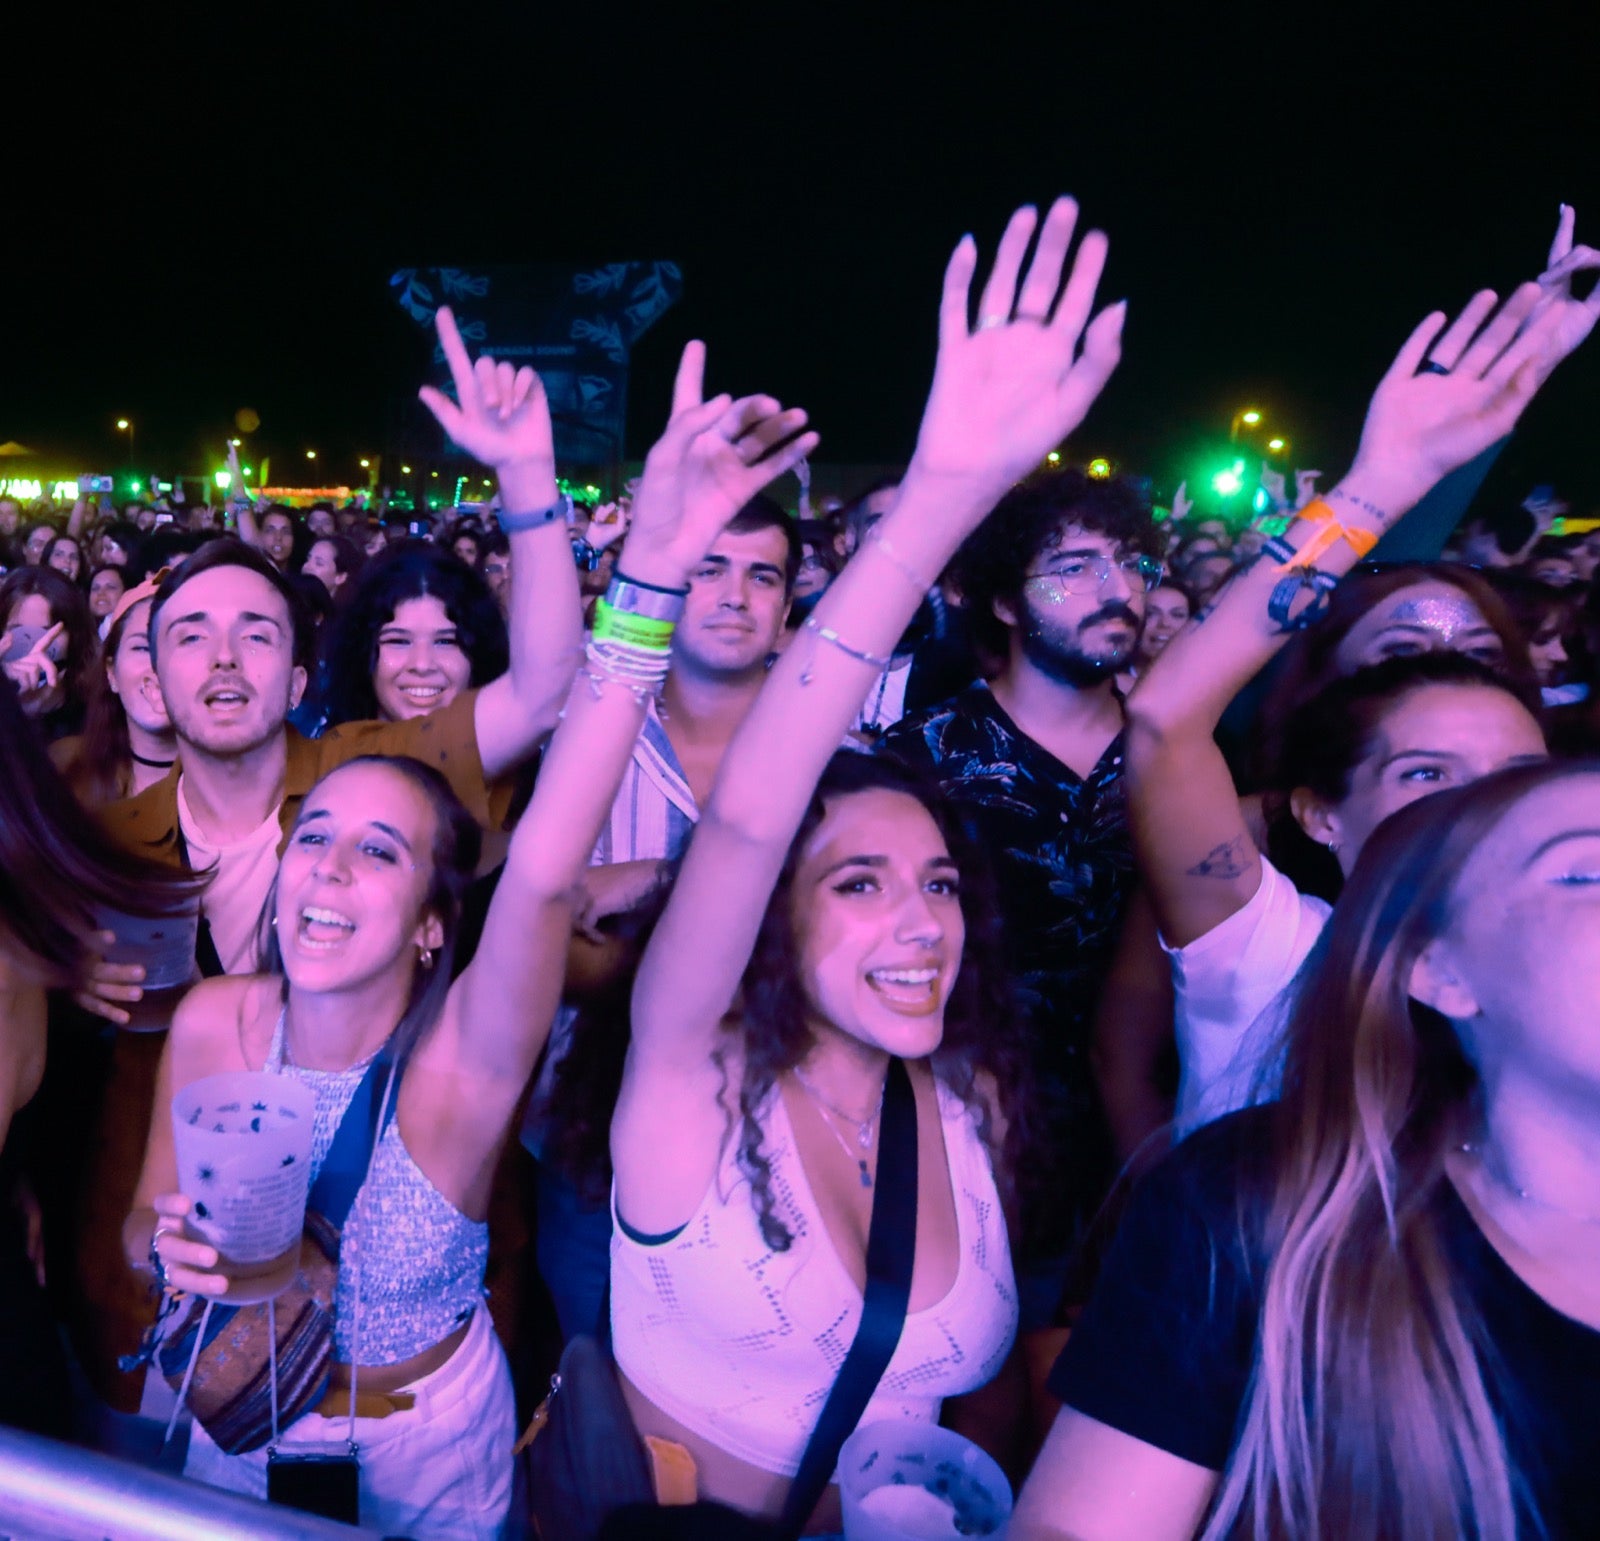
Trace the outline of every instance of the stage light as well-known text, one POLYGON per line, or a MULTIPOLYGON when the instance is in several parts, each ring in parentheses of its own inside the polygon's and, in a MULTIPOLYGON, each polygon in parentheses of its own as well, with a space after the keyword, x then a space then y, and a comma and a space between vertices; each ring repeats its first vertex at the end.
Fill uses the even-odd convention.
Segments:
POLYGON ((435 479, 438 478, 439 474, 436 470, 430 472, 430 476, 435 479))
POLYGON ((410 475, 413 469, 408 465, 402 465, 401 470, 403 475, 410 475))
POLYGON ((231 473, 226 470, 219 470, 213 474, 212 480, 218 488, 225 490, 230 487, 232 479, 231 473))
POLYGON ((1232 467, 1219 472, 1211 478, 1211 484, 1214 490, 1223 497, 1234 497, 1242 490, 1244 483, 1244 461, 1236 460, 1232 467))
POLYGON ((1090 462, 1087 468, 1087 473, 1091 478, 1100 479, 1107 479, 1111 474, 1111 464, 1106 458, 1096 458, 1090 462))
POLYGON ((364 469, 370 468, 370 461, 364 458, 359 461, 360 467, 364 469))
POLYGON ((1059 463, 1061 457, 1059 451, 1052 451, 1047 454, 1046 458, 1047 462, 1053 465, 1059 463))
POLYGON ((1271 506, 1271 499, 1265 488, 1258 488, 1252 498, 1252 509, 1256 514, 1265 513, 1271 506))

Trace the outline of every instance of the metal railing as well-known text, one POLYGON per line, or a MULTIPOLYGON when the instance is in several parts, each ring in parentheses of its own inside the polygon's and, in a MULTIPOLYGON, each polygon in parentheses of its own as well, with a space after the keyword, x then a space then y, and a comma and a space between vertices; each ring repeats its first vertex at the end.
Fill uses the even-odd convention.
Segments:
POLYGON ((0 1427, 0 1541, 360 1541, 363 1537, 378 1541, 380 1531, 348 1526, 219 1490, 84 1449, 0 1427))

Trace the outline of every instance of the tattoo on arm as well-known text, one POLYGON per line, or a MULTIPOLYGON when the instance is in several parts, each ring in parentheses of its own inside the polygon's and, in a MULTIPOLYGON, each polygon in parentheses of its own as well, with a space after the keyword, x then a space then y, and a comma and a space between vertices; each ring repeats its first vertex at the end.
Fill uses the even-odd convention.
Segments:
POLYGON ((1325 496, 1339 499, 1350 503, 1376 520, 1386 528, 1389 523, 1389 516, 1384 510, 1367 500, 1336 487, 1325 496))
POLYGON ((1248 870, 1248 835, 1241 834, 1215 847, 1197 864, 1186 870, 1187 876, 1228 880, 1239 878, 1248 870))

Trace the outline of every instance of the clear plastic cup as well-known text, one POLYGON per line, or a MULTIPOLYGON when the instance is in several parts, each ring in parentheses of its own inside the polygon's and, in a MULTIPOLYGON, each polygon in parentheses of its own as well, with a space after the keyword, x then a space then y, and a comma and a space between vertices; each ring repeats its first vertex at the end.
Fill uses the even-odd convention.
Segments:
POLYGON ((117 940, 105 951, 106 962, 122 964, 141 964, 146 970, 144 987, 148 993, 186 986, 197 975, 195 956, 199 911, 197 906, 189 911, 166 917, 137 916, 110 910, 103 911, 97 916, 98 928, 113 932, 117 940))
POLYGON ((190 1084, 174 1095, 172 1111, 179 1189, 194 1202, 188 1224, 216 1248, 239 1282, 229 1293, 230 1302, 272 1298, 291 1282, 297 1268, 310 1180, 315 1095, 309 1087, 289 1077, 259 1072, 237 1072, 210 1076, 190 1084))
POLYGON ((936 1425, 893 1419, 862 1425, 843 1445, 837 1468, 846 1541, 952 1541, 959 1537, 985 1537, 1000 1541, 1005 1536, 1014 1503, 1009 1482, 996 1462, 972 1442, 936 1425))

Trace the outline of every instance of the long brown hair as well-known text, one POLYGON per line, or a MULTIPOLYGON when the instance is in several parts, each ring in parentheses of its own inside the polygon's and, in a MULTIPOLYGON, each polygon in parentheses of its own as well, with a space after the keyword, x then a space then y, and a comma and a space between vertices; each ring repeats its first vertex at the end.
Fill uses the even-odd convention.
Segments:
POLYGON ((82 734, 72 741, 73 752, 62 768, 77 797, 88 807, 95 808, 129 795, 132 785, 132 750, 125 706, 106 675, 113 664, 137 604, 124 611, 111 626, 103 642, 103 663, 89 687, 87 707, 82 734))
POLYGON ((1210 1541, 1241 1533, 1255 1538, 1360 1537, 1418 1541, 1460 1537, 1512 1541, 1516 1531, 1512 1475, 1484 1373, 1492 1358, 1451 1266, 1438 1203, 1448 1150, 1461 1139, 1477 1078, 1450 1022, 1409 997, 1413 967, 1427 945, 1445 932, 1460 901, 1459 877, 1470 855, 1514 806, 1540 787, 1600 771, 1594 762, 1548 762, 1509 769, 1404 808, 1378 828, 1363 852, 1297 989, 1288 1024, 1284 1085, 1272 1117, 1272 1158, 1241 1174, 1241 1212, 1265 1215, 1266 1269, 1252 1382, 1235 1444, 1205 1536, 1210 1541))
POLYGON ((0 681, 0 947, 13 946, 50 984, 78 983, 87 958, 87 940, 102 908, 138 915, 161 916, 179 912, 204 888, 206 879, 135 858, 116 847, 92 819, 87 819, 50 760, 34 724, 24 714, 10 680, 0 681))

